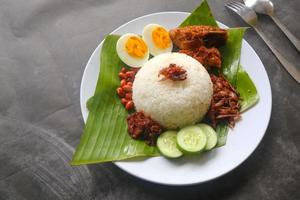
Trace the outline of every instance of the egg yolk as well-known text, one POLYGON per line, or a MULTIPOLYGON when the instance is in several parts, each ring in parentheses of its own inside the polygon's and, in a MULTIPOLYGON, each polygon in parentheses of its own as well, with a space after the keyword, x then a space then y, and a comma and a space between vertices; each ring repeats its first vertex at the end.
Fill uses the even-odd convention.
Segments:
POLYGON ((169 34, 164 28, 160 27, 157 27, 159 28, 154 29, 152 33, 152 39, 155 45, 159 48, 164 49, 169 47, 170 43, 170 39, 169 34))
POLYGON ((131 36, 126 42, 125 47, 126 51, 129 55, 134 57, 141 58, 145 56, 147 51, 148 51, 148 48, 144 41, 140 38, 135 36, 131 36))

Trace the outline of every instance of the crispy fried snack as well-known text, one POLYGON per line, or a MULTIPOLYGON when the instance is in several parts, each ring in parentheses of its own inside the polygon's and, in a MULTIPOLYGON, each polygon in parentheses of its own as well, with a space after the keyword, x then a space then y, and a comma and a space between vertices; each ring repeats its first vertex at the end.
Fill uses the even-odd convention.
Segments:
POLYGON ((203 46, 200 47, 193 50, 188 50, 186 49, 178 51, 181 53, 184 53, 194 58, 200 62, 208 71, 212 69, 213 68, 221 69, 221 55, 218 49, 213 47, 214 48, 207 48, 203 46))
POLYGON ((239 95, 235 88, 223 77, 222 76, 218 76, 211 74, 211 79, 213 83, 213 97, 211 102, 211 106, 208 112, 208 115, 211 122, 214 127, 222 120, 225 120, 229 126, 229 127, 233 128, 235 124, 235 123, 240 117, 240 112, 239 95))
POLYGON ((160 71, 158 76, 162 75, 163 76, 165 77, 161 80, 164 80, 169 79, 175 81, 182 81, 186 79, 187 78, 187 74, 185 68, 184 70, 181 66, 177 66, 176 64, 171 63, 169 66, 169 67, 164 68, 161 70, 160 71))
POLYGON ((228 35, 226 30, 217 27, 200 25, 202 26, 187 26, 182 28, 178 28, 172 29, 169 32, 171 38, 174 44, 180 48, 181 49, 190 49, 199 48, 200 46, 213 47, 219 47, 225 44, 227 40, 228 35))

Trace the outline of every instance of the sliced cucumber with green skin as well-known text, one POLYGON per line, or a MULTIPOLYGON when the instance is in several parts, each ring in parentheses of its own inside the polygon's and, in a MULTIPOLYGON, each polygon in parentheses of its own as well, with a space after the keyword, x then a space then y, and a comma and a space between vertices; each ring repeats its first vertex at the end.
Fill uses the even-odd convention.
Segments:
POLYGON ((203 131, 206 135, 207 139, 207 142, 205 148, 206 151, 213 149, 216 145, 217 144, 218 138, 217 134, 214 129, 210 126, 206 124, 202 123, 197 125, 198 126, 203 130, 203 131))
POLYGON ((159 136, 157 140, 157 146, 162 155, 163 155, 170 158, 177 158, 183 155, 183 154, 177 147, 176 139, 177 137, 177 132, 175 131, 166 131, 159 136))
POLYGON ((203 131, 199 126, 189 126, 182 128, 177 134, 177 142, 179 149, 187 153, 196 153, 201 151, 204 150, 207 142, 206 134, 203 131))

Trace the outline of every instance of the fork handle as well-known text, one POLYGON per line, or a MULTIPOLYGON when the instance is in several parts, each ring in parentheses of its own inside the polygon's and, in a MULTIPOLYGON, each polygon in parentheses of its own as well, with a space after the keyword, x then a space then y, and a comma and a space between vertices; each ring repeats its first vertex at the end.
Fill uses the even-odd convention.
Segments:
POLYGON ((260 36, 265 42, 270 49, 280 62, 293 78, 300 84, 300 70, 298 69, 291 63, 278 51, 276 49, 273 45, 271 41, 268 39, 266 37, 259 27, 257 26, 253 26, 253 27, 260 36))
POLYGON ((284 33, 296 48, 300 53, 300 43, 299 39, 294 36, 286 27, 285 25, 280 22, 280 21, 276 16, 270 15, 270 16, 272 19, 276 24, 284 33))

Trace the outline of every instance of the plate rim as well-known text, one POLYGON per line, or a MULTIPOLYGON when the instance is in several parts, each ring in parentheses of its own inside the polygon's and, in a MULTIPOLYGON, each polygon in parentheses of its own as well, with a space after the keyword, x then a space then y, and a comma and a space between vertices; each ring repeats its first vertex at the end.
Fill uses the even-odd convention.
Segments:
MULTIPOLYGON (((254 52, 257 56, 263 67, 263 70, 267 76, 267 83, 268 83, 267 87, 269 88, 270 94, 270 108, 268 113, 268 118, 265 125, 264 130, 262 130, 263 133, 259 141, 255 146, 251 152, 246 156, 237 164, 232 168, 228 170, 217 176, 212 177, 204 181, 195 181, 193 182, 180 184, 176 183, 167 183, 161 182, 143 177, 133 173, 121 165, 121 163, 126 161, 117 161, 111 162, 114 164, 125 172, 133 176, 148 182, 154 183, 162 185, 175 186, 185 186, 194 185, 207 182, 218 178, 223 176, 227 174, 235 169, 247 160, 255 151, 261 142, 266 133, 271 118, 272 108, 272 91, 269 77, 264 64, 255 50, 243 37, 243 42, 245 42, 254 52)), ((85 119, 83 104, 84 106, 87 102, 83 102, 83 97, 82 93, 83 89, 83 81, 86 75, 87 71, 88 65, 90 65, 92 58, 96 52, 102 45, 105 39, 105 37, 98 45, 93 52, 89 58, 88 62, 86 63, 84 71, 81 79, 80 90, 80 104, 81 114, 85 125, 87 119, 87 115, 85 119)), ((175 11, 164 11, 160 12, 157 12, 144 15, 133 19, 125 23, 118 27, 108 34, 106 35, 113 34, 127 25, 137 20, 155 15, 164 14, 183 14, 187 15, 191 13, 189 12, 175 11)), ((228 28, 231 28, 226 25, 218 21, 217 22, 217 23, 223 25, 228 28)))

